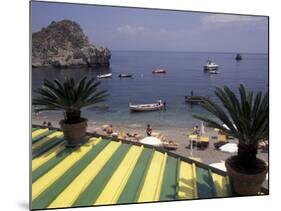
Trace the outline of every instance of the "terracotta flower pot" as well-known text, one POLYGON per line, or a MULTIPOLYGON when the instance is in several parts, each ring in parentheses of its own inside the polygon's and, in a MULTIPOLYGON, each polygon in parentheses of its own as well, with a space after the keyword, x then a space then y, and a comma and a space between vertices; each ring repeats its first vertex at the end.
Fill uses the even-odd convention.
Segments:
POLYGON ((232 157, 230 157, 225 161, 225 165, 228 173, 229 178, 235 193, 239 194, 240 195, 257 195, 261 190, 262 183, 263 183, 266 177, 267 171, 267 167, 265 163, 263 170, 262 168, 260 172, 261 173, 253 174, 248 174, 240 172, 236 170, 230 165, 230 161, 232 157))
POLYGON ((88 121, 87 119, 83 119, 83 121, 78 123, 72 124, 68 124, 63 121, 65 120, 61 120, 60 122, 61 128, 64 134, 64 137, 67 142, 68 145, 71 146, 81 145, 84 141, 85 135, 86 137, 87 121, 88 121))

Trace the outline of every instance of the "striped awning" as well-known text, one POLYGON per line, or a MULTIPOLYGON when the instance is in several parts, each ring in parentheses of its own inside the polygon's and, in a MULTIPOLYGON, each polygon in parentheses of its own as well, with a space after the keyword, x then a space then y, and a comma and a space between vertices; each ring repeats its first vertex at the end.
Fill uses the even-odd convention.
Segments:
POLYGON ((40 128, 33 127, 32 133, 32 209, 55 208, 98 205, 131 203, 205 198, 224 197, 231 195, 228 178, 223 172, 212 167, 203 164, 150 146, 121 141, 110 140, 103 138, 99 138, 89 135, 86 140, 85 144, 76 148, 71 148, 65 147, 65 143, 62 132, 56 129, 40 128))

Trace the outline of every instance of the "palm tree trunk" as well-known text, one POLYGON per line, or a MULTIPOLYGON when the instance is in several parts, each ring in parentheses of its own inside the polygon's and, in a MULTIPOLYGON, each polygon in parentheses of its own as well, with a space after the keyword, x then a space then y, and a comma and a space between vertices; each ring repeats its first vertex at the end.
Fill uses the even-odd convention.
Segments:
POLYGON ((256 162, 257 149, 257 145, 253 144, 247 144, 239 143, 238 146, 238 161, 240 165, 246 168, 255 166, 256 162))
POLYGON ((71 124, 78 123, 81 121, 81 112, 80 110, 76 110, 74 111, 66 111, 65 114, 65 123, 71 124))

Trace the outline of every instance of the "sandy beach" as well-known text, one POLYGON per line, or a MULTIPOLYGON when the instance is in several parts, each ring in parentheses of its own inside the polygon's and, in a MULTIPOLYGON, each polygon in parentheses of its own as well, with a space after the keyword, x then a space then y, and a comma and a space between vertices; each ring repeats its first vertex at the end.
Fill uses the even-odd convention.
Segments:
MULTIPOLYGON (((228 158, 232 153, 223 152, 214 148, 214 144, 217 140, 211 137, 217 136, 217 132, 212 128, 205 127, 205 135, 209 137, 209 146, 206 150, 202 150, 195 148, 192 150, 187 147, 189 144, 188 135, 192 133, 192 128, 166 128, 160 127, 156 125, 152 125, 153 133, 158 135, 167 140, 172 140, 179 145, 178 146, 177 150, 173 150, 173 152, 186 157, 192 157, 199 160, 204 163, 207 164, 222 162, 228 158)), ((98 122, 88 119, 88 127, 87 131, 91 133, 95 132, 99 134, 104 134, 103 129, 105 125, 113 124, 113 131, 119 134, 124 134, 128 133, 133 134, 137 133, 139 135, 146 138, 146 125, 137 124, 125 125, 120 122, 98 122)), ((59 121, 61 118, 53 116, 52 117, 41 115, 32 115, 32 124, 41 125, 44 121, 51 122, 53 127, 59 128, 59 121)), ((258 153, 258 157, 268 163, 268 153, 260 151, 258 153)), ((237 143, 237 140, 229 140, 230 143, 237 143)))

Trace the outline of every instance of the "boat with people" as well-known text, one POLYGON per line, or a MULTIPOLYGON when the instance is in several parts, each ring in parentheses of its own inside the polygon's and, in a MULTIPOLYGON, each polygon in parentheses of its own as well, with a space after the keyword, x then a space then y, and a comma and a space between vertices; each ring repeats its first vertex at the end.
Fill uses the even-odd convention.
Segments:
POLYGON ((152 71, 153 74, 165 74, 166 72, 167 71, 161 68, 159 68, 157 69, 152 71))
POLYGON ((243 59, 241 55, 238 53, 237 52, 235 59, 235 60, 239 61, 243 59))
POLYGON ((203 102, 204 99, 209 99, 209 97, 199 96, 185 96, 185 102, 192 104, 200 103, 203 102))
POLYGON ((107 73, 109 74, 105 74, 97 75, 97 78, 102 79, 107 78, 111 78, 112 77, 112 73, 107 73))
POLYGON ((129 107, 131 111, 136 111, 140 112, 147 111, 154 111, 164 109, 164 104, 154 103, 150 104, 129 104, 129 107))
POLYGON ((204 70, 207 71, 213 71, 213 73, 219 69, 219 65, 211 61, 211 59, 208 59, 208 60, 207 64, 203 66, 204 70))
POLYGON ((132 78, 133 76, 133 74, 130 74, 122 73, 117 76, 120 78, 132 78))
POLYGON ((185 96, 185 102, 192 104, 196 104, 197 103, 203 102, 204 99, 209 99, 209 96, 198 96, 194 95, 193 90, 191 91, 189 96, 185 96))

